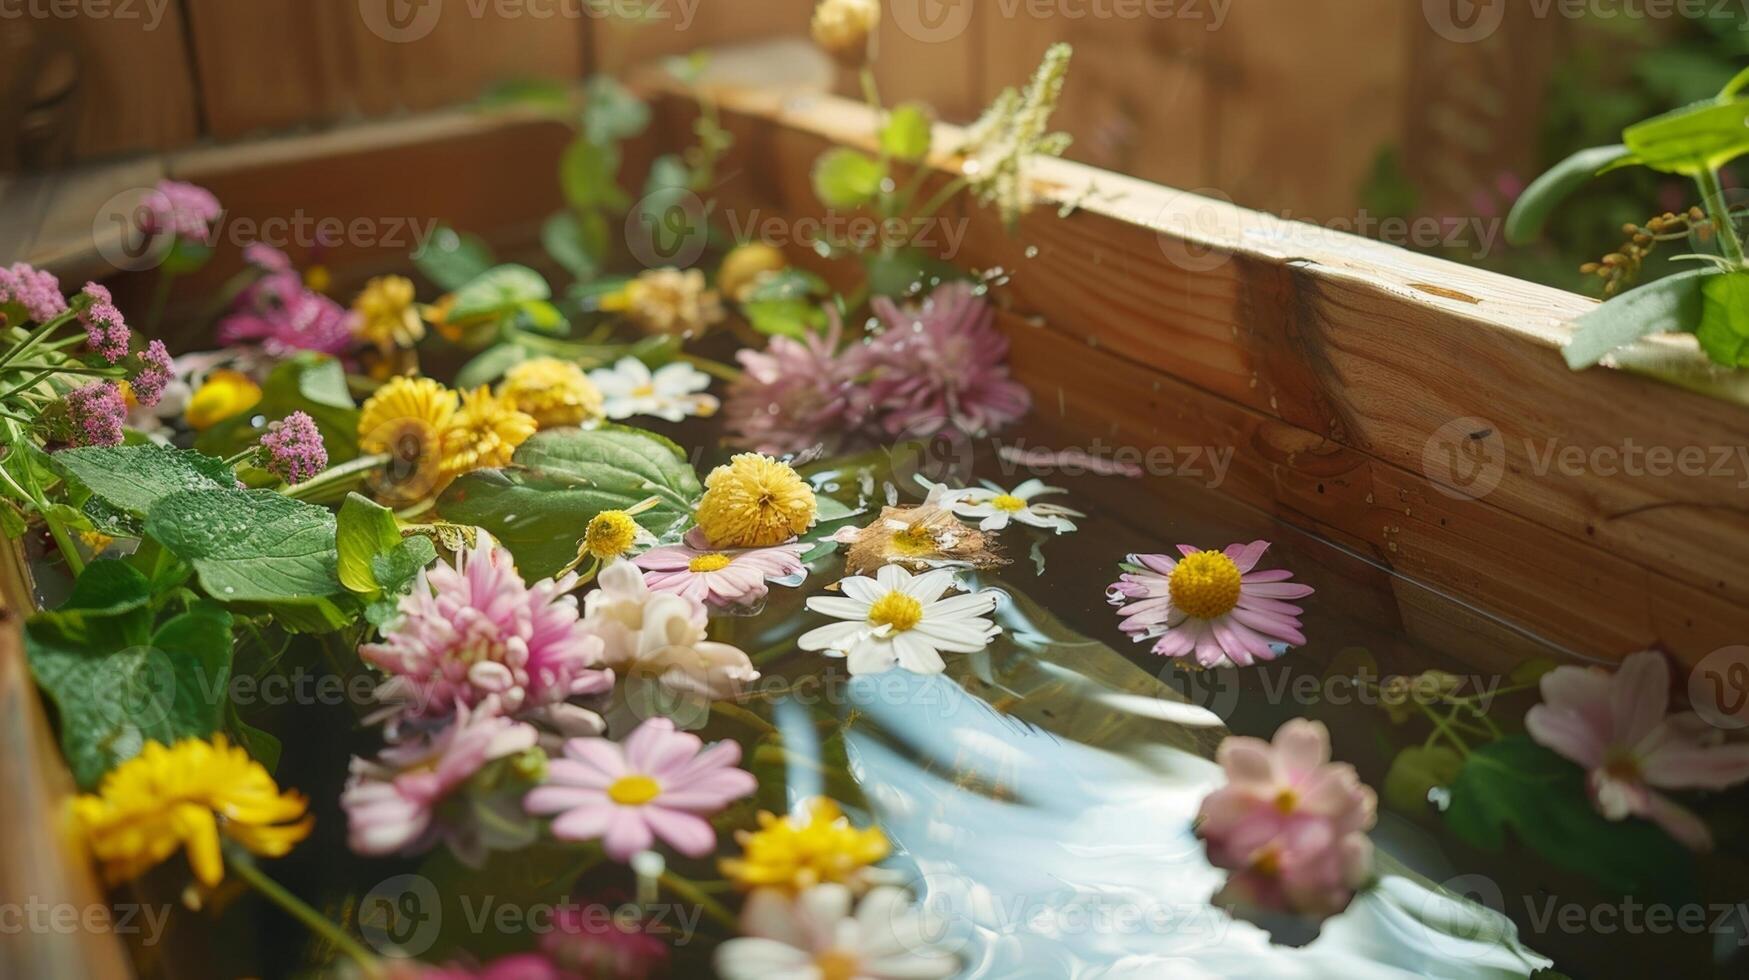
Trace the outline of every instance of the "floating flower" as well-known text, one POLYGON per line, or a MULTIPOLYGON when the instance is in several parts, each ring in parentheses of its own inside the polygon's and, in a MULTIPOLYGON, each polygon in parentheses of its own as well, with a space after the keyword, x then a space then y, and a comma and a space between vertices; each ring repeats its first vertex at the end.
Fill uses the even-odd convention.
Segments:
POLYGON ((512 403, 493 394, 489 387, 482 386, 473 391, 462 393, 460 406, 440 435, 440 469, 446 480, 477 469, 504 466, 510 462, 516 448, 538 430, 533 417, 517 410, 512 403))
POLYGON ((735 247, 724 258, 717 272, 717 283, 721 292, 738 302, 744 301, 750 292, 774 274, 786 268, 788 264, 783 252, 772 245, 762 242, 753 242, 735 247))
POLYGON ((327 468, 328 458, 319 429, 312 417, 299 410, 271 425, 260 441, 262 467, 287 483, 296 484, 311 479, 327 468))
POLYGON ((67 306, 58 281, 54 275, 23 262, 16 262, 8 267, 0 267, 0 313, 6 312, 5 308, 12 307, 26 319, 39 323, 45 323, 66 312, 67 306))
POLYGON ((814 491, 788 464, 756 453, 745 453, 734 456, 729 463, 715 468, 705 479, 705 491, 696 509, 697 524, 714 547, 729 548, 769 547, 789 541, 807 530, 815 521, 818 506, 814 491))
POLYGON ((850 546, 846 559, 846 572, 857 575, 873 575, 882 567, 892 563, 915 573, 943 567, 982 568, 995 567, 1007 561, 996 552, 993 538, 982 531, 967 527, 944 506, 947 499, 946 489, 935 485, 923 504, 905 507, 883 507, 879 519, 864 528, 842 528, 832 537, 836 542, 850 546))
POLYGON ((1533 739, 1586 769, 1592 803, 1606 818, 1617 821, 1633 816, 1653 821, 1688 848, 1704 853, 1713 847, 1712 833, 1696 814, 1660 793, 1660 789, 1722 789, 1749 780, 1749 743, 1721 744, 1723 733, 1690 711, 1666 715, 1670 691, 1670 670, 1663 656, 1655 652, 1640 652, 1627 657, 1614 675, 1593 667, 1562 666, 1541 676, 1542 703, 1528 711, 1525 726, 1533 739))
POLYGON ((371 279, 352 303, 350 327, 355 338, 385 353, 414 346, 424 337, 425 329, 415 304, 416 296, 414 283, 405 277, 391 275, 371 279))
POLYGON ((124 424, 127 413, 125 401, 117 384, 110 381, 96 381, 67 393, 64 400, 71 426, 70 443, 77 447, 120 445, 124 437, 124 424))
POLYGON ((702 270, 665 268, 645 271, 616 293, 603 298, 600 309, 621 313, 648 332, 689 336, 701 333, 724 318, 724 311, 718 293, 708 289, 702 270))
POLYGON ((870 394, 860 378, 869 369, 865 349, 859 345, 840 352, 842 325, 835 307, 827 306, 831 327, 825 335, 811 332, 801 338, 774 336, 763 351, 743 350, 736 354, 745 371, 730 387, 725 407, 726 421, 735 443, 769 455, 797 454, 810 449, 825 450, 863 426, 871 410, 870 394))
POLYGON ((211 371, 192 394, 184 414, 188 425, 196 431, 203 431, 225 420, 241 414, 254 407, 262 398, 262 389, 252 378, 238 371, 222 368, 211 371))
POLYGON ((747 655, 735 646, 706 639, 707 614, 703 605, 685 597, 663 592, 652 592, 635 565, 620 560, 607 565, 598 576, 598 587, 584 597, 584 627, 602 641, 602 662, 621 676, 628 685, 646 678, 679 695, 715 701, 736 696, 742 685, 760 677, 747 655))
POLYGON ((222 210, 219 201, 210 191, 195 184, 165 179, 160 181, 156 188, 146 194, 142 202, 146 210, 142 231, 150 235, 169 233, 185 238, 205 242, 211 235, 212 226, 221 218, 222 210))
POLYGON ((383 643, 362 645, 360 657, 392 675, 377 691, 377 696, 411 718, 444 718, 460 707, 474 707, 490 700, 507 715, 546 707, 577 726, 593 726, 594 715, 564 703, 573 697, 603 693, 612 686, 612 673, 598 670, 602 644, 583 627, 574 598, 566 594, 576 584, 573 576, 525 585, 508 551, 490 542, 460 553, 454 566, 441 562, 422 572, 413 590, 399 602, 397 619, 385 630, 383 643))
POLYGON ((614 509, 598 512, 587 524, 579 548, 580 556, 588 556, 600 561, 609 561, 629 555, 639 547, 654 543, 656 539, 637 523, 632 513, 625 510, 614 509))
POLYGON ((1107 598, 1124 618, 1119 627, 1141 641, 1158 637, 1151 652, 1166 657, 1194 656, 1203 667, 1246 666, 1279 656, 1270 643, 1305 644, 1298 617, 1303 609, 1286 601, 1311 595, 1313 588, 1288 581, 1293 575, 1287 570, 1253 571, 1270 543, 1258 540, 1248 545, 1234 544, 1223 552, 1201 551, 1187 545, 1178 546, 1183 557, 1176 560, 1166 555, 1130 555, 1125 574, 1107 590, 1107 598))
POLYGON ((635 565, 645 570, 643 580, 651 590, 679 595, 714 608, 726 608, 752 605, 764 599, 770 590, 767 583, 806 574, 801 557, 810 547, 799 543, 762 548, 715 550, 701 530, 693 529, 682 544, 656 548, 634 559, 635 565))
POLYGON ((79 311, 78 317, 86 332, 88 347, 112 366, 126 357, 130 347, 131 334, 119 309, 114 305, 109 289, 92 281, 82 290, 91 301, 79 311))
POLYGON ((591 371, 587 377, 604 396, 603 411, 607 418, 617 420, 645 414, 676 423, 689 416, 710 416, 720 407, 717 398, 703 393, 710 383, 710 377, 685 362, 669 363, 653 373, 636 357, 624 357, 610 368, 591 371))
POLYGON ((304 799, 295 793, 281 793, 273 778, 241 748, 229 746, 223 734, 215 734, 210 741, 188 738, 170 746, 148 740, 139 754, 105 774, 95 794, 78 796, 72 812, 108 882, 116 885, 139 875, 185 847, 196 878, 209 888, 222 880, 221 834, 260 856, 279 857, 308 835, 313 822, 304 799))
POLYGON ((601 738, 570 739, 564 745, 564 757, 549 763, 547 782, 528 793, 524 805, 531 814, 554 815, 552 834, 559 839, 577 841, 601 839, 607 856, 622 864, 660 839, 684 855, 701 858, 716 847, 716 832, 704 818, 757 788, 755 777, 736 767, 741 757, 740 745, 732 741, 717 742, 707 748, 697 736, 680 732, 664 717, 645 721, 620 744, 601 738))
POLYGON ((511 756, 535 747, 539 733, 530 725, 485 712, 471 713, 461 706, 451 722, 434 732, 386 749, 374 760, 353 757, 350 778, 339 802, 348 815, 350 847, 358 854, 373 855, 420 852, 429 848, 444 832, 435 819, 437 808, 490 761, 511 756))
POLYGON ((815 44, 846 68, 860 68, 868 62, 870 43, 879 25, 881 14, 880 0, 821 0, 814 12, 811 22, 811 36, 815 44))
POLYGON ((1229 782, 1203 799, 1196 828, 1214 865, 1231 871, 1226 888, 1216 901, 1322 917, 1342 911, 1371 874, 1372 846, 1365 833, 1376 821, 1376 794, 1361 783, 1352 765, 1331 762, 1328 730, 1320 723, 1296 718, 1278 729, 1271 744, 1246 736, 1228 736, 1216 752, 1229 782))
POLYGON ((857 576, 840 581, 844 596, 817 596, 807 600, 807 609, 845 621, 810 630, 796 641, 799 648, 846 656, 850 674, 879 673, 897 666, 918 673, 940 673, 946 668, 940 652, 970 653, 982 650, 1000 630, 986 617, 996 609, 998 593, 992 589, 942 598, 955 581, 952 569, 935 570, 916 576, 897 566, 885 566, 872 578, 857 576))
POLYGON ((961 965, 955 954, 934 947, 945 934, 946 923, 913 904, 907 891, 890 885, 872 889, 852 908, 853 894, 843 885, 822 883, 794 896, 772 889, 756 891, 747 900, 740 919, 743 936, 726 941, 716 951, 714 965, 724 980, 766 980, 773 977, 862 978, 869 980, 938 980, 957 974, 961 965))
POLYGON ((796 813, 780 817, 764 810, 757 815, 758 831, 738 831, 736 836, 743 849, 742 857, 721 860, 721 872, 745 889, 779 889, 793 896, 823 883, 841 884, 858 891, 871 884, 871 866, 887 857, 891 847, 879 827, 854 828, 834 800, 819 797, 810 800, 796 813))
POLYGON ((1060 505, 1036 501, 1037 497, 1066 492, 1060 488, 1048 486, 1038 479, 1024 481, 1011 492, 989 483, 982 487, 946 491, 946 505, 958 516, 979 521, 980 530, 995 531, 1005 528, 1011 521, 1054 531, 1059 534, 1075 530, 1076 526, 1069 518, 1086 516, 1081 513, 1060 505))
POLYGON ((166 390, 175 379, 173 362, 162 340, 151 340, 140 355, 141 368, 130 382, 130 389, 137 403, 149 408, 156 407, 160 402, 166 390))
POLYGON ((868 357, 878 369, 870 391, 887 433, 912 437, 928 436, 949 425, 974 435, 995 430, 1022 417, 1031 405, 1027 390, 1009 377, 1007 365, 1008 340, 994 325, 994 310, 973 285, 958 281, 938 287, 919 309, 902 309, 890 299, 878 296, 870 304, 887 328, 869 346, 868 357))
POLYGON ((538 357, 521 362, 508 369, 498 393, 515 405, 517 409, 533 417, 541 429, 577 425, 600 418, 604 415, 604 397, 577 364, 549 357, 538 357))

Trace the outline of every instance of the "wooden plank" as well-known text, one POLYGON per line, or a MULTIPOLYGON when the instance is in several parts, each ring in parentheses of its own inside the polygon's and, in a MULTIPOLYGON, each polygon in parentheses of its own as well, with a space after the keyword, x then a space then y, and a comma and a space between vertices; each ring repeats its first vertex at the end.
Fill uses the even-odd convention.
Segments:
POLYGON ((696 0, 690 3, 673 2, 657 5, 651 20, 640 21, 617 17, 591 19, 594 70, 617 73, 668 57, 760 39, 807 37, 813 4, 804 0, 696 0))
POLYGON ((545 5, 483 0, 401 6, 391 2, 318 4, 300 0, 253 0, 245 5, 225 0, 187 0, 202 95, 211 135, 223 139, 263 130, 438 107, 474 100, 493 82, 532 77, 569 79, 581 76, 586 66, 586 35, 591 25, 582 5, 545 5), (411 11, 405 23, 389 20, 389 10, 411 11))

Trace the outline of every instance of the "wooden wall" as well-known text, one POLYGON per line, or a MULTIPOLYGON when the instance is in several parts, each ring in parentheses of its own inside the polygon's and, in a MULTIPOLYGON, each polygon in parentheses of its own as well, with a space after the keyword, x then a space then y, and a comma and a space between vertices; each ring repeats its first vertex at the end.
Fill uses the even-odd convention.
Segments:
MULTIPOLYGON (((1060 122, 1076 136, 1073 159, 1289 216, 1325 220, 1355 215, 1360 187, 1382 147, 1404 147, 1424 186, 1472 186, 1529 163, 1543 74, 1563 21, 1514 12, 1497 33, 1480 43, 1449 42, 1431 28, 1419 2, 1368 0, 1178 0, 1175 17, 1097 17, 1087 11, 1137 9, 1082 0, 886 0, 878 78, 887 100, 926 99, 949 121, 967 121, 1000 87, 1022 83, 1048 43, 1069 40, 1079 51, 1060 122)), ((654 0, 652 19, 639 23, 578 14, 580 0, 105 0, 134 16, 0 19, 0 79, 8 89, 0 124, 22 135, 0 141, 0 170, 48 170, 68 162, 394 114, 468 101, 491 82, 518 77, 573 78, 704 47, 805 32, 813 0, 654 0)))

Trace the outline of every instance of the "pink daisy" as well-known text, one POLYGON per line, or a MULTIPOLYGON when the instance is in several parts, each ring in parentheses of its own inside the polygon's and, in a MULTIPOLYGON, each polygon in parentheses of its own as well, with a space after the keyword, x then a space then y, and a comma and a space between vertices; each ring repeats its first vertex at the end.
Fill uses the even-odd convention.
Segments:
POLYGON ((644 571, 644 582, 652 591, 676 594, 715 608, 751 605, 764 599, 770 590, 767 583, 806 574, 806 567, 800 558, 811 546, 797 543, 764 548, 718 550, 710 547, 708 540, 698 528, 687 535, 683 544, 655 548, 631 560, 644 571))
POLYGON ((1281 726, 1270 743, 1238 735, 1224 739, 1216 754, 1229 782, 1203 799, 1195 831, 1204 842, 1211 863, 1232 872, 1218 904, 1226 900, 1256 907, 1322 917, 1342 911, 1371 874, 1373 848, 1365 833, 1376 821, 1376 793, 1362 784, 1352 765, 1330 762, 1329 731, 1320 723, 1297 718, 1281 726))
POLYGON ((1611 820, 1639 817, 1653 821, 1690 849, 1704 853, 1713 847, 1713 836, 1699 816, 1660 793, 1659 789, 1723 789, 1749 779, 1749 744, 1721 744, 1723 734, 1692 711, 1667 714, 1671 680, 1668 662, 1657 652, 1643 652, 1627 657, 1614 675, 1597 668, 1562 666, 1541 677, 1542 703, 1526 713, 1526 728, 1533 739, 1586 769, 1590 795, 1598 811, 1611 820))
POLYGON ((445 831, 435 823, 436 808, 488 762, 524 751, 536 745, 538 734, 532 726, 485 712, 472 713, 460 707, 453 721, 437 732, 385 749, 374 761, 353 757, 350 778, 339 800, 348 817, 350 846, 358 854, 383 855, 427 850, 445 831))
POLYGON ((705 818, 756 789, 754 776, 736 767, 741 757, 740 745, 729 740, 706 747, 697 736, 677 731, 669 719, 651 718, 631 733, 621 745, 602 738, 574 738, 564 744, 564 757, 549 763, 547 782, 525 796, 525 807, 530 814, 553 815, 552 834, 559 839, 577 841, 601 839, 607 855, 622 864, 660 839, 688 857, 703 857, 716 847, 716 832, 705 818))
POLYGON ((869 391, 859 379, 869 368, 866 349, 857 345, 841 351, 842 323, 836 308, 826 307, 831 326, 825 335, 811 332, 802 338, 774 336, 764 351, 743 350, 736 354, 745 372, 730 388, 725 406, 726 422, 736 445, 774 456, 794 455, 810 449, 828 449, 864 424, 871 409, 869 391))
POLYGON ((877 297, 870 303, 886 328, 869 346, 868 359, 878 370, 870 391, 887 433, 924 437, 950 424, 969 434, 983 434, 1021 418, 1031 406, 1027 389, 1010 378, 1006 362, 1009 346, 1006 336, 994 326, 994 310, 973 284, 956 281, 937 288, 919 309, 902 309, 889 298, 877 297))
POLYGON ((1152 652, 1163 657, 1194 657, 1204 668, 1226 665, 1246 666, 1280 656, 1271 643, 1305 644, 1298 617, 1303 610, 1287 601, 1311 595, 1313 588, 1290 582, 1293 573, 1286 570, 1253 571, 1270 544, 1262 540, 1228 547, 1224 552, 1204 551, 1180 544, 1181 559, 1159 554, 1129 556, 1125 574, 1107 590, 1107 597, 1124 618, 1119 627, 1139 641, 1156 639, 1152 652))
POLYGON ((603 693, 612 687, 613 673, 600 670, 602 643, 582 626, 575 598, 567 594, 576 585, 574 576, 527 585, 515 569, 510 552, 489 541, 458 556, 456 565, 441 563, 421 573, 418 584, 400 601, 398 618, 386 629, 384 642, 360 647, 361 658, 393 675, 377 691, 379 699, 396 706, 400 714, 417 719, 446 717, 457 709, 491 701, 507 715, 540 708, 567 734, 598 729, 594 714, 565 703, 573 697, 603 693))

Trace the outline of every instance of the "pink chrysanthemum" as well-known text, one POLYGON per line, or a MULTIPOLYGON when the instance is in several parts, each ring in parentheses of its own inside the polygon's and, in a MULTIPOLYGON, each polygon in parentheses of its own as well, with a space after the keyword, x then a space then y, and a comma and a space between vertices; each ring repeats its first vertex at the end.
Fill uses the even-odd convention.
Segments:
POLYGON ((58 281, 54 275, 22 262, 17 262, 8 267, 0 267, 0 307, 16 306, 28 320, 43 324, 65 312, 67 305, 61 293, 58 281))
POLYGON ((539 735, 533 726, 485 712, 470 713, 466 708, 458 708, 455 719, 436 732, 384 750, 374 761, 353 757, 350 778, 339 800, 348 817, 350 847, 357 853, 371 856, 425 851, 449 831, 435 819, 438 806, 490 761, 510 756, 534 747, 539 735))
POLYGON ((843 325, 836 308, 826 308, 832 327, 825 335, 810 333, 802 339, 774 336, 764 351, 743 350, 736 354, 745 372, 730 388, 724 410, 733 444, 774 456, 796 454, 814 448, 829 452, 841 438, 863 426, 871 409, 870 393, 859 377, 869 369, 867 349, 858 345, 839 351, 843 325))
POLYGON ((304 350, 337 355, 351 347, 353 338, 346 309, 327 297, 304 288, 293 273, 272 273, 260 280, 241 299, 241 308, 228 316, 219 326, 218 337, 222 344, 258 343, 269 356, 284 357, 304 350))
POLYGON ((71 443, 75 447, 119 445, 123 440, 123 429, 127 411, 124 397, 115 383, 108 381, 97 381, 72 391, 65 396, 65 403, 72 428, 71 443))
POLYGON ((91 301, 79 314, 79 319, 85 330, 89 347, 109 364, 115 364, 128 354, 131 334, 118 307, 113 303, 110 291, 99 283, 91 282, 82 290, 91 301))
POLYGON ((328 458, 319 429, 312 417, 299 410, 272 425, 260 441, 263 468, 288 483, 295 484, 311 479, 327 468, 328 458))
POLYGON ((555 724, 571 732, 586 726, 565 724, 566 713, 592 714, 564 703, 573 697, 603 693, 612 687, 612 672, 595 669, 601 661, 602 642, 582 627, 575 598, 567 594, 575 585, 575 576, 528 585, 517 575, 510 552, 491 542, 462 553, 454 566, 442 562, 422 574, 412 592, 400 601, 398 619, 386 630, 384 642, 360 647, 360 657, 393 675, 378 690, 379 699, 394 705, 408 718, 442 718, 463 706, 472 707, 491 700, 503 713, 514 715, 525 710, 547 709, 555 724))
POLYGON ((256 240, 243 248, 242 255, 245 262, 267 273, 288 273, 293 271, 293 263, 284 251, 276 247, 256 240))
POLYGON ((157 407, 166 389, 174 379, 174 363, 162 341, 153 339, 140 354, 141 368, 128 383, 137 403, 148 408, 157 407))
POLYGON ((142 230, 151 235, 172 233, 180 237, 203 241, 210 237, 213 224, 220 218, 222 211, 219 201, 210 191, 195 184, 165 179, 142 199, 148 215, 142 230))
POLYGON ((644 980, 659 973, 669 962, 671 955, 669 944, 647 932, 635 914, 636 906, 599 901, 562 906, 554 916, 552 929, 540 942, 540 949, 567 974, 586 978, 611 977, 617 980, 644 980))
POLYGON ((1226 665, 1246 666, 1278 657, 1272 643, 1305 644, 1298 617, 1303 610, 1287 601, 1311 595, 1313 588, 1290 582, 1293 573, 1286 570, 1253 571, 1270 543, 1257 540, 1247 545, 1236 544, 1219 553, 1180 544, 1181 559, 1163 555, 1131 555, 1120 580, 1107 588, 1107 597, 1124 618, 1119 627, 1139 641, 1155 639, 1153 652, 1164 657, 1194 657, 1204 668, 1226 665))
POLYGON ((757 788, 753 775, 736 767, 742 755, 738 743, 720 741, 706 748, 697 736, 677 731, 667 718, 651 718, 627 736, 622 745, 602 738, 573 738, 564 744, 564 758, 549 762, 547 782, 526 795, 525 808, 533 815, 556 815, 551 828, 555 838, 576 841, 601 839, 607 856, 623 864, 636 853, 651 848, 658 837, 688 857, 703 857, 716 847, 716 832, 705 818, 757 788))
POLYGON ((1543 702, 1526 713, 1526 728, 1533 739, 1586 769, 1589 791, 1597 810, 1612 821, 1634 816, 1654 821, 1680 843, 1700 853, 1713 847, 1713 835, 1698 815, 1662 794, 1659 789, 1724 789, 1749 779, 1749 743, 1721 744, 1723 733, 1690 710, 1667 715, 1671 682, 1669 665, 1658 652, 1640 652, 1626 658, 1615 675, 1593 667, 1563 666, 1543 675, 1540 682, 1543 702))
POLYGON ((1229 782, 1203 799, 1195 831, 1204 842, 1211 863, 1232 872, 1216 904, 1235 903, 1323 918, 1343 910, 1370 876, 1373 850, 1366 833, 1376 822, 1376 793, 1361 783, 1352 765, 1331 762, 1328 729, 1316 722, 1296 718, 1280 727, 1271 743, 1241 735, 1225 738, 1216 754, 1226 774, 1229 782))
POLYGON ((770 590, 767 583, 805 573, 806 568, 800 558, 811 546, 798 543, 765 548, 721 550, 712 548, 701 530, 693 529, 682 544, 655 548, 632 559, 633 563, 645 571, 644 580, 650 591, 676 594, 714 608, 725 608, 750 605, 764 599, 770 590))
POLYGON ((902 309, 889 298, 879 297, 870 303, 886 327, 869 348, 870 362, 878 367, 871 393, 886 432, 924 437, 950 424, 968 434, 983 434, 1023 417, 1031 404, 1027 390, 1009 377, 1006 363, 1009 341, 994 325, 994 310, 971 283, 955 282, 937 288, 919 309, 902 309))

